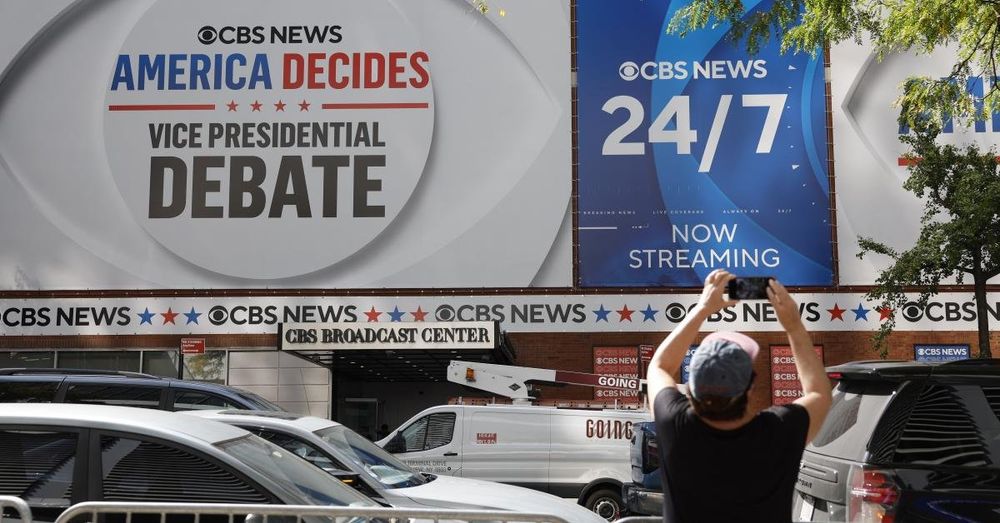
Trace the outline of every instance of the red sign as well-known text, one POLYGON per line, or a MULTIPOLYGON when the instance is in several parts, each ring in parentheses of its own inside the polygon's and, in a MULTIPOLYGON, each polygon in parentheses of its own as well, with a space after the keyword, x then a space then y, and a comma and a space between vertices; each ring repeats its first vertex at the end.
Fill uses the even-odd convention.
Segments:
MULTIPOLYGON (((639 352, 637 347, 594 347, 594 374, 623 378, 629 378, 637 383, 639 376, 639 352)), ((639 403, 638 387, 626 389, 616 388, 607 388, 597 387, 594 392, 594 400, 610 401, 617 400, 624 403, 639 403)), ((621 386, 616 381, 615 386, 621 386)), ((623 383, 627 380, 619 380, 623 383)))
MULTIPOLYGON (((795 358, 792 353, 791 347, 786 345, 771 345, 770 350, 772 405, 782 405, 791 403, 802 396, 801 385, 795 364, 795 358)), ((814 346, 815 351, 822 361, 823 357, 823 346, 814 346)))
POLYGON ((497 433, 476 433, 476 443, 490 445, 497 444, 497 433))
POLYGON ((205 338, 182 338, 180 343, 181 353, 184 354, 203 354, 205 351, 205 338))

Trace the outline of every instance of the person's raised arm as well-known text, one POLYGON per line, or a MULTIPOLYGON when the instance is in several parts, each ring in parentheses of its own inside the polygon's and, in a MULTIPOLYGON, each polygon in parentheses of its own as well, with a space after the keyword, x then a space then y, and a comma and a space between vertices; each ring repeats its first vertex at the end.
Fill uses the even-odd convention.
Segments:
POLYGON ((820 430, 832 403, 832 388, 821 360, 814 350, 810 335, 802 323, 797 304, 780 282, 771 279, 767 293, 779 320, 787 334, 795 361, 796 368, 802 388, 803 395, 794 402, 806 409, 809 415, 809 425, 806 442, 810 442, 820 430))
POLYGON ((647 398, 651 412, 654 411, 654 399, 665 388, 678 386, 673 376, 679 370, 688 349, 696 337, 703 322, 712 314, 726 307, 737 304, 735 300, 728 300, 723 297, 727 283, 736 276, 717 268, 706 277, 704 289, 697 305, 689 312, 685 318, 658 346, 650 362, 647 373, 647 398))

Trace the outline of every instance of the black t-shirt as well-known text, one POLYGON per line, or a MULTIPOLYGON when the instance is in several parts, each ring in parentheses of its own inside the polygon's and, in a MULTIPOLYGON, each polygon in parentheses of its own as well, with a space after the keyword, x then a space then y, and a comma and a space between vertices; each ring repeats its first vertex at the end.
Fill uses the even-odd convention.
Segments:
POLYGON ((759 413, 752 421, 735 430, 720 430, 709 426, 694 413, 686 396, 675 388, 669 387, 660 392, 655 399, 654 410, 664 486, 664 522, 671 523, 723 522, 730 523, 791 523, 793 491, 808 431, 809 417, 805 408, 794 404, 769 408, 759 413))

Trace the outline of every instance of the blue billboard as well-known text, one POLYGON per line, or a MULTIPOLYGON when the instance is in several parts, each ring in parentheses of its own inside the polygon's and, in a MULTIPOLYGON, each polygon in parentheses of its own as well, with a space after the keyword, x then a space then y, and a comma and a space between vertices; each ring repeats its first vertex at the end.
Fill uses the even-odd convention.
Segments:
MULTIPOLYGON (((773 276, 790 285, 831 285, 833 280, 824 73, 822 59, 805 54, 780 55, 778 42, 768 43, 753 57, 727 37, 728 25, 696 31, 683 38, 665 32, 670 19, 688 1, 579 0, 577 11, 579 165, 579 284, 584 287, 699 286, 711 270, 724 267, 741 276, 773 276)), ((768 9, 773 1, 743 2, 748 12, 768 9)))

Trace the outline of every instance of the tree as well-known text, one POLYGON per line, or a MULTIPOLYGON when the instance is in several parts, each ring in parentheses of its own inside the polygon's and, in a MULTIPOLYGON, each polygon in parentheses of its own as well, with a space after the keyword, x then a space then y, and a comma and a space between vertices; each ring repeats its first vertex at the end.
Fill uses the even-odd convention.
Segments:
MULTIPOLYGON (((982 151, 974 143, 961 148, 936 143, 940 128, 930 117, 914 125, 912 133, 901 138, 912 150, 905 156, 909 164, 909 176, 902 186, 925 201, 918 240, 912 248, 900 253, 870 238, 860 238, 861 256, 870 253, 886 255, 893 259, 893 264, 881 272, 873 289, 867 297, 899 312, 907 301, 904 291, 905 287, 916 286, 921 289, 917 302, 922 308, 944 279, 954 277, 959 284, 967 277, 972 277, 976 302, 980 358, 991 358, 986 291, 987 280, 1000 274, 1000 167, 995 150, 982 151)), ((882 357, 886 355, 886 339, 896 324, 894 315, 882 324, 874 339, 882 357)))
POLYGON ((901 109, 901 120, 912 126, 920 119, 928 115, 941 119, 947 116, 984 119, 1000 109, 1000 82, 991 82, 991 87, 980 99, 965 90, 968 79, 981 76, 992 78, 998 77, 997 56, 1000 34, 1000 0, 933 0, 885 2, 881 0, 775 0, 771 10, 754 12, 744 20, 744 3, 739 0, 696 0, 679 10, 669 24, 668 31, 682 35, 707 26, 728 23, 732 26, 731 36, 734 41, 743 42, 752 54, 772 38, 780 38, 782 51, 817 53, 828 45, 846 40, 870 43, 880 59, 890 53, 906 50, 929 53, 940 47, 955 47, 957 60, 946 78, 914 77, 907 82, 898 102, 901 109))

